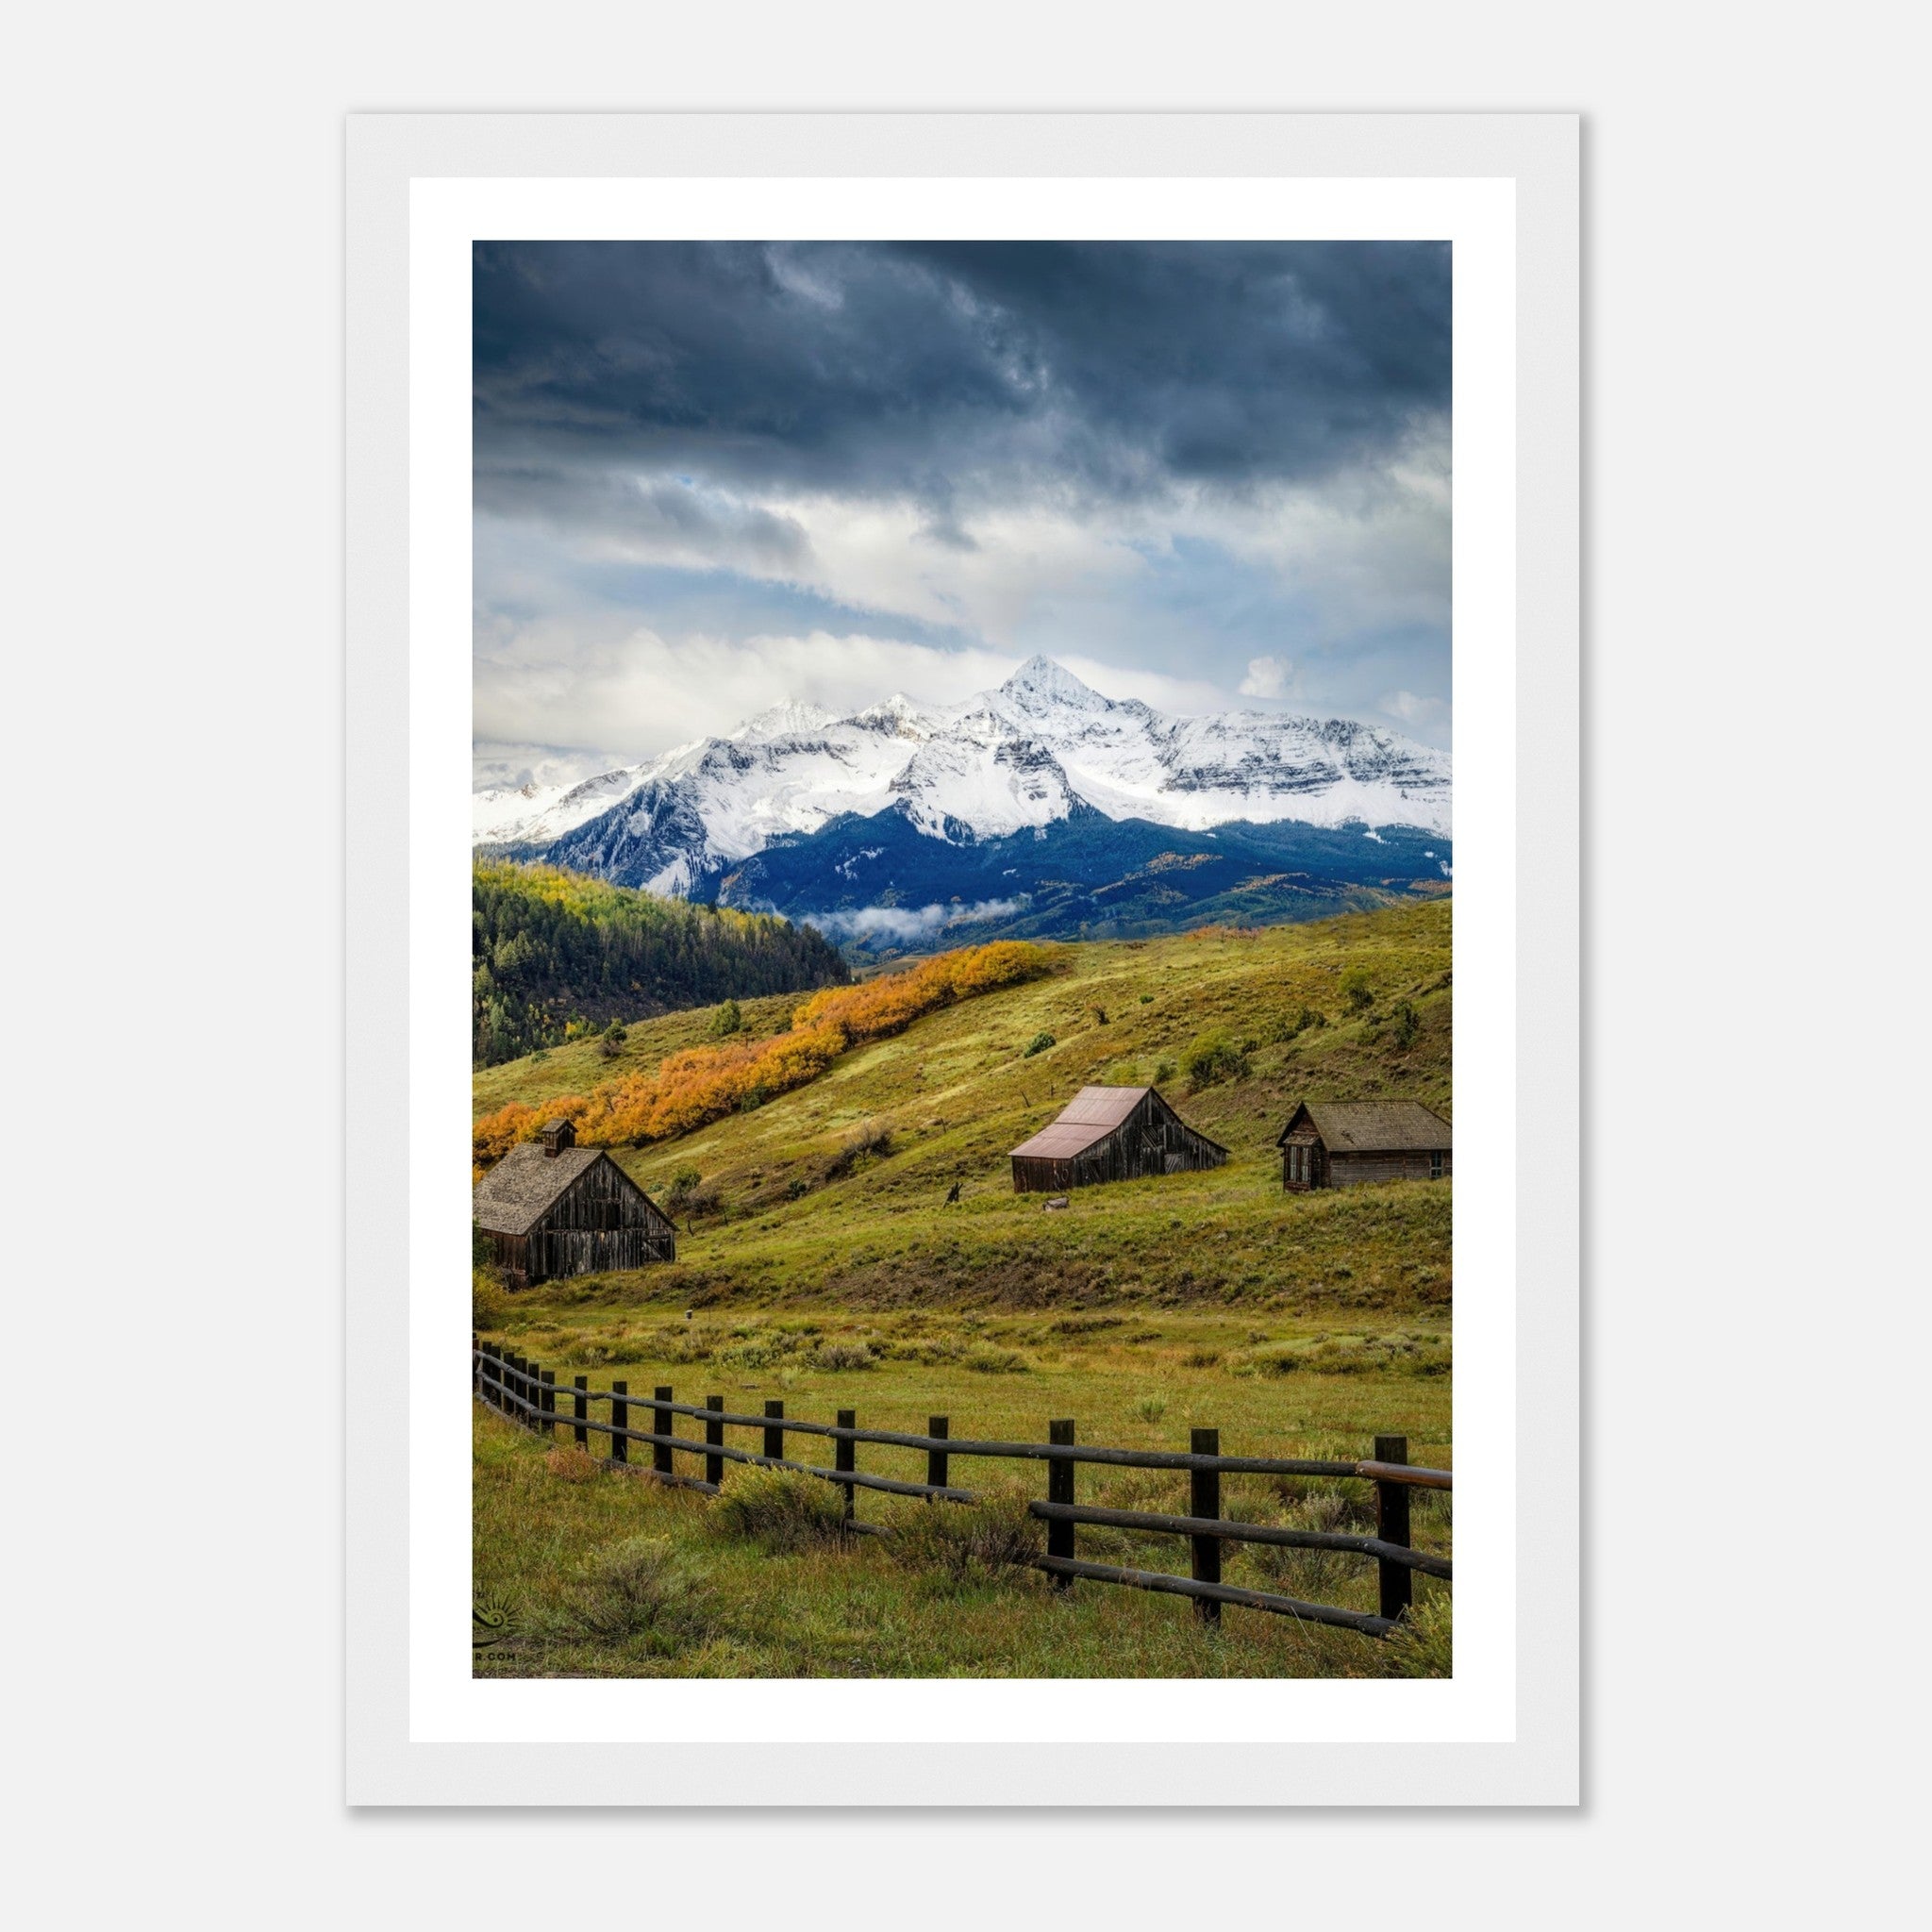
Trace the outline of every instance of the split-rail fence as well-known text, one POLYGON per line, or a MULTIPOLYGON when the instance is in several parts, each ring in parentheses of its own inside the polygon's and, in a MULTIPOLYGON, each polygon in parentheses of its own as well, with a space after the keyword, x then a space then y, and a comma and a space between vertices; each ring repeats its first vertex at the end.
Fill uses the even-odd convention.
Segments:
POLYGON ((1393 1633, 1411 1603, 1415 1573, 1450 1580, 1451 1561, 1411 1547, 1410 1493, 1414 1489, 1452 1490, 1452 1472, 1408 1465, 1406 1438, 1377 1435, 1374 1458, 1354 1461, 1223 1456, 1217 1428, 1194 1428, 1189 1451, 1136 1450, 1077 1443, 1074 1420, 1052 1421, 1047 1443, 952 1439, 946 1416, 930 1417, 926 1435, 858 1428, 855 1410, 840 1410, 833 1424, 785 1417, 782 1400, 768 1400, 760 1416, 727 1411, 722 1395, 707 1395, 702 1406, 675 1402, 672 1387, 657 1386, 647 1399, 618 1379, 608 1391, 592 1391, 581 1374, 565 1389, 540 1363, 492 1343, 473 1340, 473 1392, 477 1400, 547 1438, 567 1429, 583 1449, 592 1434, 608 1439, 608 1463, 663 1483, 718 1493, 727 1461, 794 1472, 824 1479, 843 1489, 845 1517, 854 1532, 880 1533, 855 1514, 858 1489, 970 1506, 977 1496, 949 1480, 954 1457, 1046 1461, 1047 1495, 1028 1507, 1046 1524, 1047 1553, 1034 1561, 1064 1589, 1080 1579, 1188 1597, 1204 1622, 1219 1623, 1222 1605, 1288 1615, 1382 1639, 1393 1633), (1224 1474, 1366 1479, 1375 1485, 1376 1535, 1312 1531, 1224 1519, 1220 1512, 1224 1474), (1374 1560, 1379 1574, 1377 1615, 1222 1583, 1222 1545, 1229 1541, 1341 1552, 1374 1560), (1074 1471, 1077 1463, 1189 1472, 1190 1512, 1183 1515, 1078 1505, 1074 1500, 1074 1471), (1074 1526, 1084 1524, 1189 1540, 1191 1576, 1078 1560, 1074 1554, 1074 1526), (856 1457, 860 1443, 926 1452, 928 1476, 921 1483, 860 1472, 856 1457), (831 1468, 786 1457, 787 1435, 830 1439, 835 1455, 831 1468), (761 1431, 760 1454, 725 1441, 726 1428, 761 1431), (677 1416, 704 1423, 702 1439, 674 1432, 677 1416), (702 1477, 676 1471, 678 1456, 703 1459, 702 1477), (631 1443, 650 1445, 649 1467, 630 1462, 631 1443), (632 1426, 632 1412, 649 1411, 650 1428, 632 1426), (591 1415, 591 1403, 608 1404, 608 1421, 591 1415))

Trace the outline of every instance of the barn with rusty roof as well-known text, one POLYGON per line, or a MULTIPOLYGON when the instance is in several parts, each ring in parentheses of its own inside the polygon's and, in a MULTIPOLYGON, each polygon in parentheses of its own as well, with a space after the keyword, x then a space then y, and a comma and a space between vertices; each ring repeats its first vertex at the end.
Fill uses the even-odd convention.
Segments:
POLYGON ((1228 1150, 1185 1124, 1170 1105, 1151 1087, 1087 1086, 1051 1124, 1011 1152, 1014 1191, 1053 1192, 1081 1186, 1217 1167, 1225 1161, 1228 1150))
POLYGON ((514 1288, 560 1276, 635 1268, 675 1259, 675 1226, 601 1147, 576 1147, 570 1122, 548 1123, 540 1141, 515 1145, 474 1188, 473 1215, 476 1227, 489 1238, 493 1258, 514 1288))
POLYGON ((1449 1122, 1413 1099, 1350 1102, 1304 1102, 1296 1108, 1276 1141, 1283 1155, 1283 1188, 1294 1191, 1407 1178, 1441 1179, 1452 1174, 1452 1129, 1449 1122))

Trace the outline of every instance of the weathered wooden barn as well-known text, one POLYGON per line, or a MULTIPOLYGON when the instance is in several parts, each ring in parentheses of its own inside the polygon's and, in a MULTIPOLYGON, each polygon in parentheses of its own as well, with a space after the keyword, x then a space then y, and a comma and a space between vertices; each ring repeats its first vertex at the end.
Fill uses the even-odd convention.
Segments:
POLYGON ((473 1213, 476 1226, 490 1237, 494 1258, 512 1287, 525 1287, 552 1278, 609 1270, 626 1270, 675 1259, 675 1226, 602 1148, 576 1146, 570 1122, 549 1123, 541 1141, 517 1144, 475 1186, 473 1213))
POLYGON ((1448 1177, 1452 1171, 1452 1131, 1450 1124, 1421 1103, 1412 1101, 1307 1102, 1297 1107, 1278 1139, 1283 1158, 1283 1188, 1295 1191, 1407 1178, 1428 1179, 1448 1177))
POLYGON ((1146 1087, 1087 1086, 1054 1122, 1010 1153, 1015 1191, 1057 1192, 1074 1187, 1216 1167, 1225 1161, 1228 1150, 1187 1125, 1154 1088, 1146 1087))

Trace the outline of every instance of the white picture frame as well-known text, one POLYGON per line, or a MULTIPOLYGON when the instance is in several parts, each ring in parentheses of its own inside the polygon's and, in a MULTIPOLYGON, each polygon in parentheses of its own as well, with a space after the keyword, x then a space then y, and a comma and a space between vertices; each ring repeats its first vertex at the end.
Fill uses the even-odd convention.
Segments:
POLYGON ((1573 115, 410 115, 352 117, 349 156, 348 1799, 358 1805, 1574 1805, 1579 1797, 1579 736, 1578 123, 1573 115), (1458 1616, 1457 1683, 1300 1687, 1292 1705, 1213 1694, 1230 1687, 977 1685, 973 1717, 927 1686, 706 1684, 490 1686, 516 1696, 469 1700, 461 1620, 441 1622, 453 1562, 468 1560, 467 1437, 453 1444, 453 1405, 467 1404, 467 1301, 439 1292, 448 1181, 438 1058, 448 909, 435 856, 461 822, 440 748, 457 726, 467 742, 467 367, 449 319, 449 265, 474 234, 854 231, 852 221, 983 223, 1004 234, 1019 194, 1087 233, 1313 233, 1310 223, 1384 219, 1398 192, 1436 233, 1470 234, 1491 249, 1499 305, 1466 330, 1458 278, 1457 390, 1458 1129, 1466 1083, 1491 1095, 1492 1145, 1514 1145, 1493 1212, 1467 1211, 1467 1158, 1457 1149, 1458 1595, 1475 1560, 1464 1524, 1479 1524, 1462 1431, 1487 1429, 1495 1442, 1494 1538, 1474 1586, 1497 1592, 1487 1658, 1458 1616), (1479 611, 1489 702, 1468 720, 1465 611, 1479 611), (1472 747, 1500 803, 1470 826, 1463 803, 1472 747), (1462 900, 1502 950, 1465 943, 1462 900))

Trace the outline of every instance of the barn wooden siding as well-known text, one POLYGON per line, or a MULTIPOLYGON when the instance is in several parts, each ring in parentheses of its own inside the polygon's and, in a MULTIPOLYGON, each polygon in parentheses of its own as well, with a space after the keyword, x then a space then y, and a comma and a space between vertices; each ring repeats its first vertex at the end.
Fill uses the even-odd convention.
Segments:
POLYGON ((588 1273, 636 1269, 675 1259, 675 1227, 607 1156, 587 1168, 558 1197, 525 1235, 492 1234, 495 1259, 518 1287, 588 1273))
POLYGON ((1450 1176, 1452 1165, 1451 1150, 1441 1150, 1440 1171, 1433 1164, 1434 1156, 1428 1151, 1412 1150, 1355 1154, 1325 1154, 1324 1164, 1328 1175, 1324 1185, 1342 1186, 1406 1179, 1425 1179, 1450 1176))
POLYGON ((1226 1151, 1188 1126, 1150 1090, 1122 1123, 1091 1146, 1066 1158, 1012 1156, 1013 1183, 1016 1191, 1059 1192, 1076 1187, 1213 1168, 1224 1163, 1226 1151))
POLYGON ((1330 1184, 1327 1169, 1326 1155, 1319 1135, 1310 1124, 1291 1131, 1282 1143, 1283 1168, 1283 1188, 1292 1191, 1305 1191, 1330 1184))
POLYGON ((1302 1103, 1278 1140, 1282 1157, 1282 1187, 1291 1191, 1402 1180, 1449 1178, 1453 1175, 1452 1126, 1433 1110, 1414 1101, 1302 1103))

